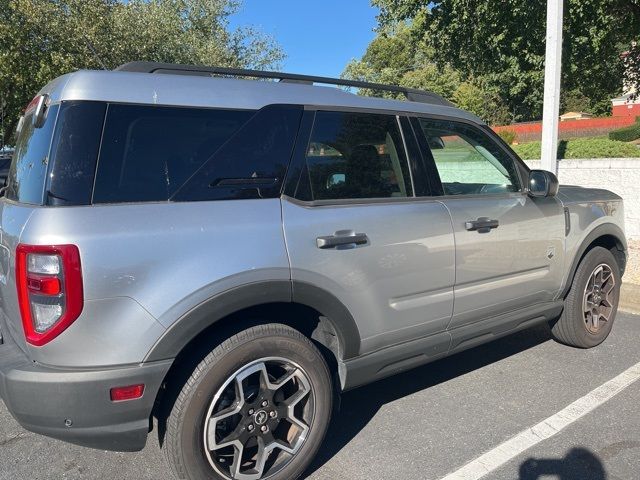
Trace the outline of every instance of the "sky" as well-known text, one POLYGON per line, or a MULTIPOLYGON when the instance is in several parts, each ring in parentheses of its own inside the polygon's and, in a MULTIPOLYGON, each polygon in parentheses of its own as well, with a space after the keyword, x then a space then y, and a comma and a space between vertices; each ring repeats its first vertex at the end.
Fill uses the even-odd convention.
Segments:
POLYGON ((310 74, 324 76, 339 77, 349 61, 354 58, 360 58, 375 35, 373 31, 377 24, 375 18, 379 10, 370 5, 370 0, 245 0, 241 11, 231 18, 231 26, 252 25, 259 28, 262 32, 273 36, 283 49, 287 57, 283 63, 283 70, 290 73, 310 74))

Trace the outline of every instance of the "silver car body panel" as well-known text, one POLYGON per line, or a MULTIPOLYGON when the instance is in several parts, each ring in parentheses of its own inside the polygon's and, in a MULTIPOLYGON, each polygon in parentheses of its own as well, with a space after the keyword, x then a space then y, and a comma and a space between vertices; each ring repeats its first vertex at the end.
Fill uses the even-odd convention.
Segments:
MULTIPOLYGON (((585 241, 590 234, 599 227, 606 225, 614 225, 623 235, 625 231, 624 217, 624 206, 622 198, 612 192, 606 190, 562 185, 556 198, 557 198, 567 210, 569 223, 567 236, 565 242, 565 263, 559 292, 563 292, 566 286, 571 280, 571 267, 585 241)), ((626 239, 623 237, 618 239, 626 250, 626 239)))
POLYGON ((555 198, 531 198, 525 192, 501 195, 477 195, 445 198, 443 202, 451 212, 456 242, 456 277, 454 314, 450 325, 452 329, 487 319, 535 304, 554 300, 563 275, 564 259, 564 218, 562 206, 555 198), (484 233, 466 230, 465 223, 482 217, 499 220, 499 227, 484 233))
POLYGON ((255 110, 271 104, 288 104, 320 106, 336 106, 348 108, 454 116, 482 124, 481 120, 473 114, 451 107, 413 102, 392 100, 356 95, 337 88, 278 82, 163 74, 153 74, 110 71, 79 71, 62 76, 45 86, 40 92, 50 95, 52 103, 77 100, 173 106, 222 108, 255 110), (179 88, 175 85, 179 77, 179 88))
POLYGON ((30 206, 17 204, 2 198, 0 202, 0 304, 2 313, 0 321, 0 328, 14 338, 17 345, 26 352, 27 348, 22 325, 16 290, 15 273, 15 252, 22 233, 34 209, 30 206))
POLYGON ((309 207, 284 199, 283 204, 284 230, 292 267, 291 279, 317 285, 335 295, 352 313, 360 332, 362 354, 412 339, 444 332, 451 317, 453 306, 453 289, 455 278, 455 248, 450 216, 440 201, 420 200, 356 205, 309 207), (355 248, 333 249, 319 249, 316 243, 317 238, 346 230, 366 234, 369 240, 367 244, 355 248))
MULTIPOLYGON (((89 367, 142 362, 149 350, 167 328, 197 305, 217 294, 237 286, 257 281, 290 279, 289 265, 284 243, 279 199, 181 203, 159 203, 73 207, 34 207, 27 227, 20 238, 20 242, 30 244, 76 244, 80 250, 84 285, 85 306, 81 316, 56 339, 42 347, 28 347, 32 358, 45 364, 69 367, 76 366, 89 367)), ((15 321, 13 330, 20 332, 20 316, 16 306, 11 306, 10 315, 15 321)), ((3 295, 15 303, 15 279, 11 280, 8 294, 2 287, 3 295)), ((13 220, 14 225, 27 224, 24 213, 13 220)), ((11 237, 7 245, 15 253, 16 237, 11 237)), ((10 207, 13 213, 19 207, 10 207)))

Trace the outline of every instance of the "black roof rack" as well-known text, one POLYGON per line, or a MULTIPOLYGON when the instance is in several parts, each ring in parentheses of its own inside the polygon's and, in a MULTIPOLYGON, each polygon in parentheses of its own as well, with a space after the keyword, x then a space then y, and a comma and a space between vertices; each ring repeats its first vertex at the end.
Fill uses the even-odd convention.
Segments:
POLYGON ((454 107, 455 105, 438 94, 422 90, 391 85, 380 84, 369 82, 288 73, 234 68, 198 66, 138 61, 133 61, 120 66, 115 70, 129 72, 189 75, 206 76, 216 75, 275 79, 285 83, 297 83, 313 85, 317 83, 322 84, 395 92, 404 94, 409 101, 454 107))

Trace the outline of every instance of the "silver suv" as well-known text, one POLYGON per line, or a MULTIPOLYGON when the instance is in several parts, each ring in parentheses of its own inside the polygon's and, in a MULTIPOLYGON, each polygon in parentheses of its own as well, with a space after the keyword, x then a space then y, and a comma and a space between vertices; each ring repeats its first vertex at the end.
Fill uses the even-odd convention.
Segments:
POLYGON ((622 199, 609 191, 559 186, 554 174, 530 170, 482 121, 430 93, 388 86, 296 75, 136 62, 112 71, 79 71, 56 79, 38 94, 24 114, 0 212, 0 393, 10 412, 25 429, 85 446, 122 451, 142 450, 154 424, 173 472, 180 479, 292 480, 303 474, 322 443, 339 393, 546 321, 556 339, 574 347, 593 348, 608 337, 615 318, 626 255, 622 199), (330 83, 406 94, 409 101, 369 98, 315 83, 330 83))

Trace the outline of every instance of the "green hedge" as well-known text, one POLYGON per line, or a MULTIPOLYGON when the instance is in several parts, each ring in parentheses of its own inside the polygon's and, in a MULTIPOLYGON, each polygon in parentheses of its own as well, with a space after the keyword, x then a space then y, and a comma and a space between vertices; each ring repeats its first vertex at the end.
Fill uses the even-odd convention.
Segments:
MULTIPOLYGON (((640 148, 632 144, 600 138, 584 138, 561 141, 559 144, 558 153, 558 159, 582 159, 605 158, 640 158, 640 148)), ((520 157, 525 160, 537 160, 541 158, 541 142, 532 142, 519 145, 513 147, 520 157)))
POLYGON ((626 142, 631 142, 640 139, 640 117, 638 117, 635 124, 621 129, 615 130, 609 133, 609 139, 612 140, 626 142))
POLYGON ((514 130, 510 129, 506 129, 498 132, 498 134, 506 144, 511 145, 516 141, 517 137, 517 132, 514 130))

